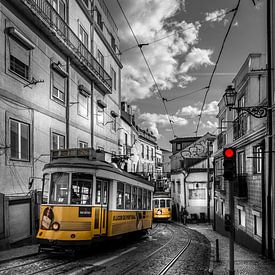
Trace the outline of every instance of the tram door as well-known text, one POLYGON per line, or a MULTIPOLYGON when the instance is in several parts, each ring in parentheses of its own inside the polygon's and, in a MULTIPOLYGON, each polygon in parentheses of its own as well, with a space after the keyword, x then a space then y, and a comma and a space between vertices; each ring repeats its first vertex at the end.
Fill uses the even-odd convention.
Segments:
POLYGON ((95 235, 106 235, 107 229, 107 222, 108 212, 107 214, 108 206, 108 189, 109 183, 107 180, 101 179, 97 179, 96 182, 96 200, 95 202, 97 205, 95 212, 95 217, 94 230, 95 235))

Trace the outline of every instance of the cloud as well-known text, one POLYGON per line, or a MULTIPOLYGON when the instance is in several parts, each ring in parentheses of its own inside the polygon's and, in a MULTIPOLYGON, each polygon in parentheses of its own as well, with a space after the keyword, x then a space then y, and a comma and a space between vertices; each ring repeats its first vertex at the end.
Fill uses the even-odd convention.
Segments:
MULTIPOLYGON (((209 58, 212 52, 202 51, 200 53, 198 48, 193 48, 198 42, 199 38, 200 22, 189 23, 174 16, 185 4, 185 0, 171 0, 167 1, 151 0, 141 0, 137 1, 123 1, 123 9, 136 36, 139 43, 149 43, 148 47, 143 45, 142 50, 144 54, 160 90, 169 90, 177 85, 183 86, 195 80, 188 75, 188 70, 196 68, 202 65, 206 66, 212 63, 209 58), (179 60, 186 55, 186 64, 184 72, 179 70, 180 65, 179 60), (195 52, 201 57, 191 59, 195 52)), ((121 59, 123 64, 122 75, 122 96, 125 101, 132 102, 137 99, 141 100, 152 96, 156 91, 155 84, 150 74, 139 48, 137 47, 129 51, 123 52, 123 50, 133 46, 136 42, 123 16, 118 19, 119 31, 124 34, 120 36, 121 40, 120 46, 122 53, 121 59)))
POLYGON ((226 15, 226 11, 225 9, 221 9, 219 10, 218 10, 211 12, 208 13, 208 11, 205 15, 205 20, 211 22, 221 22, 224 18, 226 15))
MULTIPOLYGON (((190 105, 188 106, 186 106, 176 112, 176 115, 181 116, 195 117, 199 115, 201 110, 202 109, 196 106, 195 107, 190 105)), ((216 116, 218 113, 218 101, 213 101, 205 105, 205 107, 203 111, 203 114, 206 115, 216 116)))
MULTIPOLYGON (((156 137, 160 138, 159 130, 158 130, 157 126, 165 128, 165 127, 169 127, 170 124, 167 115, 163 114, 149 113, 144 113, 139 116, 139 120, 141 121, 140 125, 142 129, 147 129, 147 128, 153 132, 156 137)), ((175 126, 184 126, 188 124, 188 120, 184 118, 176 116, 170 116, 171 123, 175 126)))
POLYGON ((211 65, 215 65, 213 64, 215 63, 211 62, 210 57, 212 55, 213 51, 208 49, 204 50, 206 49, 195 48, 195 46, 187 55, 184 62, 182 63, 180 67, 180 71, 183 73, 187 73, 190 69, 195 69, 200 67, 204 65, 204 66, 211 65))
POLYGON ((206 123, 202 123, 202 127, 205 128, 215 128, 215 130, 218 126, 218 122, 216 121, 212 122, 214 121, 209 121, 209 119, 206 123))

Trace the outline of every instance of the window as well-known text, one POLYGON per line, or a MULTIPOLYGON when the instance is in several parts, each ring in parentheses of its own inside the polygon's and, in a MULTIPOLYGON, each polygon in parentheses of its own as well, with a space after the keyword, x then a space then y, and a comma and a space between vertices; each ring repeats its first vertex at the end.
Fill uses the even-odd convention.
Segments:
POLYGON ((50 204, 66 204, 68 203, 69 177, 69 173, 57 172, 51 175, 51 183, 50 200, 50 204))
POLYGON ((154 201, 154 208, 159 208, 159 200, 157 199, 155 200, 154 201))
POLYGON ((242 206, 237 205, 238 213, 238 217, 239 225, 243 226, 244 228, 246 225, 246 219, 245 221, 246 217, 246 214, 244 210, 244 207, 242 206))
POLYGON ((97 118, 97 122, 99 125, 103 125, 104 123, 104 108, 102 108, 99 106, 97 106, 97 116, 96 116, 97 118))
POLYGON ((30 55, 31 51, 24 46, 24 45, 10 37, 8 37, 8 41, 9 55, 10 60, 9 69, 13 72, 17 74, 26 79, 30 79, 30 55))
POLYGON ((104 57, 102 53, 98 50, 97 53, 97 59, 101 66, 104 68, 104 57))
POLYGON ((97 23, 102 30, 103 30, 103 26, 102 17, 99 11, 97 9, 97 23))
POLYGON ((65 3, 61 0, 51 0, 50 3, 51 3, 53 7, 61 17, 64 21, 65 19, 65 10, 66 12, 65 3))
POLYGON ((141 210, 142 208, 142 189, 140 188, 138 188, 138 209, 141 210))
POLYGON ((223 217, 224 213, 224 203, 225 202, 221 201, 221 214, 223 217))
POLYGON ((238 154, 238 173, 241 175, 245 173, 245 156, 244 151, 240 152, 238 154))
POLYGON ((148 191, 148 198, 147 209, 150 210, 151 210, 151 202, 152 196, 151 191, 148 191))
POLYGON ((172 193, 175 193, 175 181, 172 181, 172 193))
POLYGON ((257 147, 253 147, 253 158, 254 156, 253 162, 254 170, 254 174, 257 174, 262 172, 262 151, 261 146, 255 146, 257 147))
POLYGON ((169 208, 171 207, 171 201, 170 200, 166 200, 166 207, 169 208))
POLYGON ((151 160, 155 159, 154 158, 154 151, 152 147, 151 149, 151 160))
POLYGON ((113 122, 111 124, 111 129, 114 131, 116 131, 117 127, 117 122, 116 117, 113 117, 113 122))
POLYGON ((140 145, 142 146, 142 158, 144 158, 144 152, 145 154, 144 149, 144 144, 140 145))
POLYGON ((116 76, 116 72, 111 66, 111 71, 112 85, 113 90, 116 90, 116 81, 117 83, 116 76))
POLYGON ((165 208, 165 201, 166 200, 162 199, 160 201, 160 208, 165 208))
POLYGON ((176 145, 176 150, 181 150, 181 145, 182 144, 178 143, 176 145))
POLYGON ((179 195, 181 192, 181 187, 180 180, 178 180, 177 183, 177 189, 179 195))
POLYGON ((262 237, 262 218, 258 215, 254 215, 254 234, 260 237, 262 237))
POLYGON ((147 208, 147 190, 145 189, 143 189, 143 210, 146 210, 147 208))
POLYGON ((126 184, 125 187, 125 209, 131 209, 131 186, 128 184, 126 184))
POLYGON ((149 161, 149 146, 146 146, 147 152, 147 158, 149 161))
POLYGON ((88 48, 88 35, 87 33, 81 25, 79 25, 79 37, 82 43, 83 43, 86 48, 88 48))
POLYGON ((47 204, 48 203, 49 191, 50 182, 50 178, 49 174, 44 174, 43 176, 43 180, 42 195, 42 199, 41 203, 43 204, 47 204))
POLYGON ((137 209, 137 187, 132 187, 132 209, 137 209))
POLYGON ((88 147, 88 143, 83 141, 79 141, 78 143, 78 147, 81 148, 87 148, 88 147))
POLYGON ((25 123, 10 119, 10 141, 11 159, 16 160, 29 161, 30 159, 30 125, 25 123))
POLYGON ((93 177, 91 174, 79 173, 73 173, 72 176, 71 198, 71 204, 91 205, 92 203, 92 191, 93 177))
POLYGON ((65 147, 65 136, 63 135, 58 134, 53 132, 52 135, 52 148, 53 150, 64 149, 65 147))
POLYGON ((78 95, 78 113, 79 115, 84 117, 88 117, 88 96, 86 94, 79 92, 78 95))
POLYGON ((116 49, 115 40, 115 39, 113 35, 111 33, 110 37, 111 35, 111 46, 115 52, 116 49))
POLYGON ((194 189, 189 189, 189 199, 198 200, 202 200, 206 199, 206 192, 204 188, 198 188, 194 189))
POLYGON ((124 207, 124 184, 122 182, 118 182, 117 185, 117 208, 119 209, 123 209, 124 207))
POLYGON ((65 103, 65 79, 61 74, 54 70, 52 72, 52 84, 53 82, 52 91, 52 97, 60 102, 65 103))

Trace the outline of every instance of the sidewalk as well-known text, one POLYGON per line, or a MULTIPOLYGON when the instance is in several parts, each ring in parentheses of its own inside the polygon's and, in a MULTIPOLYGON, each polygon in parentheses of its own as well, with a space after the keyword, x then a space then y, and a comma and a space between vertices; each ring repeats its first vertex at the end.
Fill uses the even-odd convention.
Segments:
MULTIPOLYGON (((212 263, 213 269, 213 274, 220 275, 224 274, 228 274, 229 264, 229 239, 212 230, 212 225, 206 224, 190 224, 187 228, 193 229, 201 233, 207 237, 211 243, 212 252, 211 259, 213 259, 212 263), (216 239, 219 239, 219 254, 220 262, 215 262, 215 245, 216 239)), ((234 242, 234 247, 235 259, 234 263, 235 267, 235 274, 242 274, 252 275, 261 274, 275 275, 275 261, 265 260, 267 259, 262 259, 262 256, 247 249, 235 243, 234 242)))
POLYGON ((0 264, 9 260, 17 259, 18 258, 25 257, 33 255, 37 255, 38 251, 38 245, 36 244, 32 244, 34 245, 26 245, 14 248, 11 248, 7 250, 4 250, 0 251, 0 264))

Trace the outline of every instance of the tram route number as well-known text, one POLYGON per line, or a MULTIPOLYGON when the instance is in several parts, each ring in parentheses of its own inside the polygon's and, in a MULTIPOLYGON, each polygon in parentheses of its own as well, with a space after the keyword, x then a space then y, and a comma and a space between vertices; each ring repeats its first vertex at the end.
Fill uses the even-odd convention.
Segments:
POLYGON ((121 215, 117 216, 113 216, 113 220, 115 221, 122 220, 134 220, 136 219, 136 215, 121 215))
POLYGON ((79 207, 79 217, 91 217, 91 207, 79 207))

